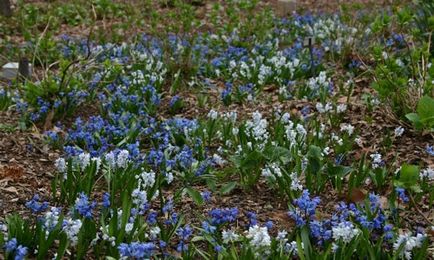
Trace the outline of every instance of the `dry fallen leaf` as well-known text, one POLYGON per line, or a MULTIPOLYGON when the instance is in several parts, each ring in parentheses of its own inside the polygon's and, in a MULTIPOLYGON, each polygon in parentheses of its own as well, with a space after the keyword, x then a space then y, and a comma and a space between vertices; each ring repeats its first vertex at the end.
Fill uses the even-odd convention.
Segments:
POLYGON ((10 186, 12 187, 2 188, 0 189, 7 192, 9 192, 13 193, 18 194, 18 190, 14 187, 10 186))
POLYGON ((367 192, 365 190, 357 188, 354 188, 349 195, 348 200, 354 203, 357 203, 362 201, 365 200, 367 192))

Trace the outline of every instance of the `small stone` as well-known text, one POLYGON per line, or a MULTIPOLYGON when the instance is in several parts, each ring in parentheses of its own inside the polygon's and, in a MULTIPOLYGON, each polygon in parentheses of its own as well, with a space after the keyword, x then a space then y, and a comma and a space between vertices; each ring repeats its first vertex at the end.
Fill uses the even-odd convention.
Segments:
MULTIPOLYGON (((19 71, 19 62, 10 62, 4 65, 3 65, 0 71, 0 77, 10 80, 16 79, 18 75, 19 71)), ((32 66, 29 62, 28 71, 25 72, 30 76, 32 71, 32 66)))

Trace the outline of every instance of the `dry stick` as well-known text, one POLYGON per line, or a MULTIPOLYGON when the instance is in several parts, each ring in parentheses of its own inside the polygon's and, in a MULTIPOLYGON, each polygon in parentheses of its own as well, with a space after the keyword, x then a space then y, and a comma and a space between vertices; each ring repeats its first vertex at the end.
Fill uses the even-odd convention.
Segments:
POLYGON ((413 203, 414 207, 419 214, 422 215, 422 216, 426 221, 432 225, 434 225, 434 222, 433 222, 427 218, 419 208, 415 202, 413 196, 409 193, 410 198, 412 203, 413 203))
MULTIPOLYGON (((50 16, 46 26, 38 39, 38 40, 35 47, 32 59, 32 63, 33 69, 35 66, 36 54, 40 43, 43 37, 46 33, 48 29, 52 16, 50 16)), ((37 80, 40 81, 40 80, 36 73, 35 73, 37 80)), ((43 63, 40 59, 41 64, 43 64, 43 63)), ((44 76, 47 77, 47 75, 44 76)))
MULTIPOLYGON (((59 84, 59 90, 62 88, 65 81, 67 72, 71 66, 81 61, 80 60, 79 58, 78 58, 68 64, 63 71, 61 80, 59 84)), ((88 35, 86 44, 87 46, 87 56, 81 60, 88 60, 91 55, 90 41, 90 37, 91 37, 93 31, 93 27, 90 28, 89 35, 88 35)))

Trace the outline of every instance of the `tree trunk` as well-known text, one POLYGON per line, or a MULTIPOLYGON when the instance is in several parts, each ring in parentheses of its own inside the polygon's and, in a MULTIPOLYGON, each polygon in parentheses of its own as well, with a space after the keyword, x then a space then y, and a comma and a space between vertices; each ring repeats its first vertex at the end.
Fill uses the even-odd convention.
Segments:
POLYGON ((12 12, 10 0, 0 0, 0 14, 3 16, 9 17, 12 16, 12 12))
POLYGON ((23 57, 19 60, 18 75, 21 80, 24 80, 30 78, 31 74, 30 68, 29 61, 26 57, 23 57))

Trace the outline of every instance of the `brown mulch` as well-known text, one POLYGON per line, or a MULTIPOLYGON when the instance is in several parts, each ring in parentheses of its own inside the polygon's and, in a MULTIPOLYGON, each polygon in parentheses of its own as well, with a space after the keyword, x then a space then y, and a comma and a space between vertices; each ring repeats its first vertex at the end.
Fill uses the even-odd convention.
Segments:
MULTIPOLYGON (((7 215, 14 212, 21 213, 25 211, 24 203, 37 193, 44 197, 48 198, 50 183, 54 173, 53 162, 60 155, 48 147, 43 141, 41 135, 37 130, 29 129, 24 131, 18 130, 18 115, 11 112, 0 112, 0 195, 0 221, 7 215)), ((28 212, 21 214, 24 216, 28 215, 28 212)))

